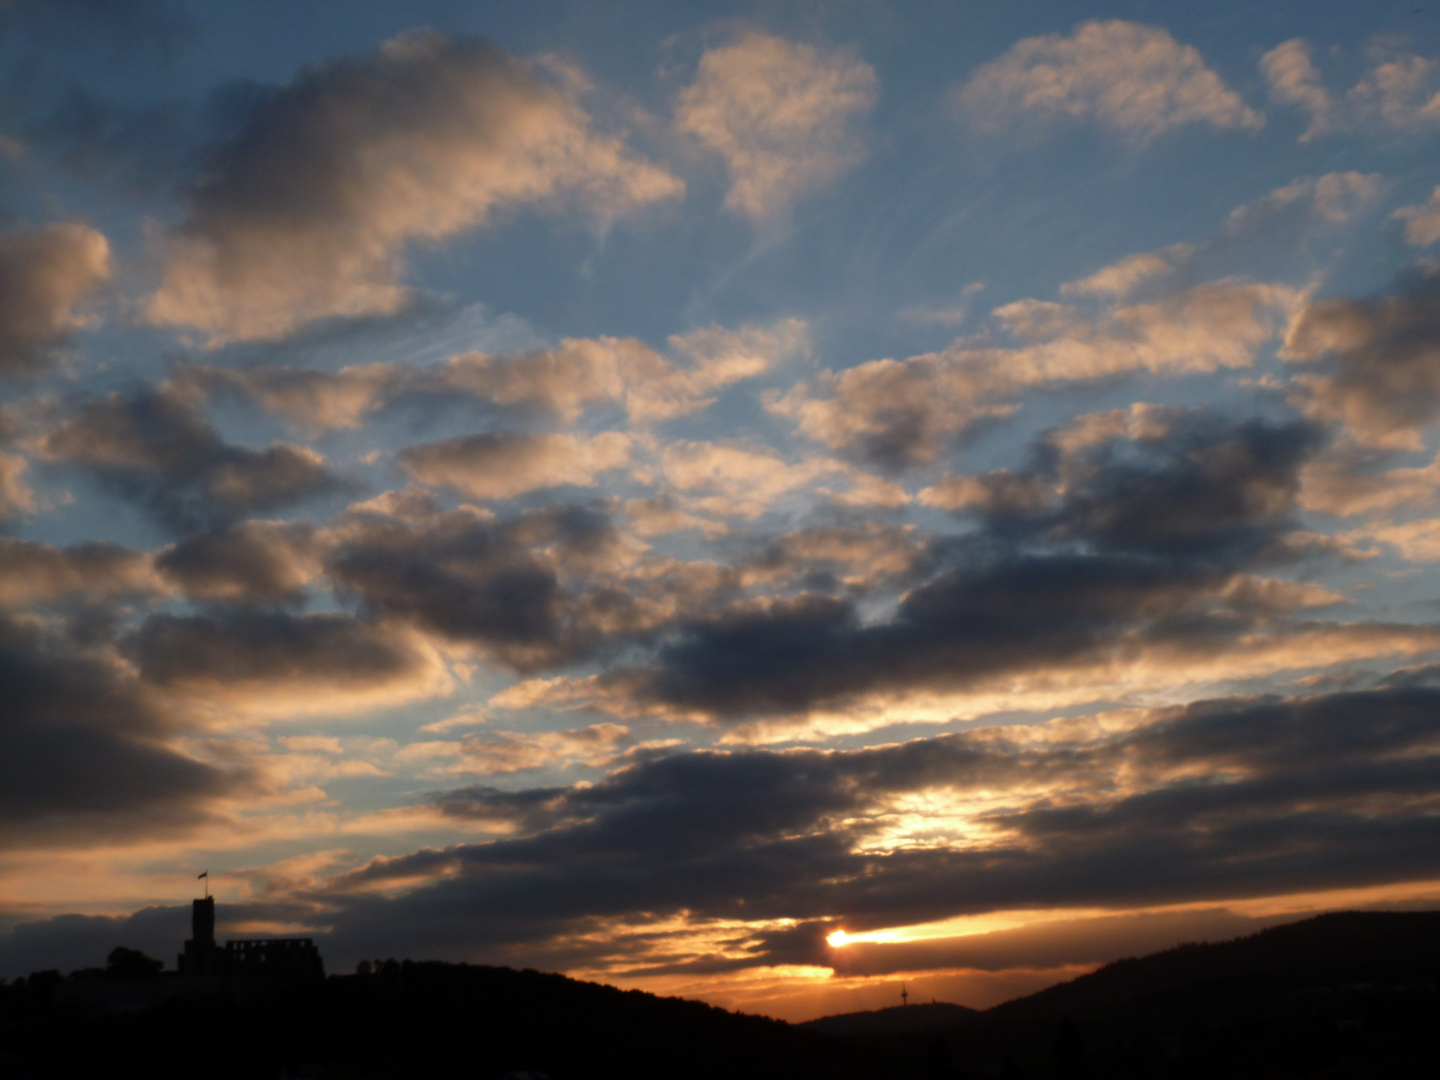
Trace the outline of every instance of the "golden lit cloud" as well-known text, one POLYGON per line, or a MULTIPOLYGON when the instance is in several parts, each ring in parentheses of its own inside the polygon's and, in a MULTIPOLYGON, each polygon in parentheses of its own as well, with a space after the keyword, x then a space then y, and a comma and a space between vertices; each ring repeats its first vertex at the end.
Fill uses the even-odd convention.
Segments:
POLYGON ((1002 56, 980 67, 954 95, 955 105, 978 127, 992 130, 1025 116, 1093 119, 1139 141, 1147 141, 1174 128, 1198 122, 1220 129, 1259 129, 1265 122, 1206 65, 1198 50, 1179 43, 1164 29, 1125 21, 1083 22, 1069 37, 1056 34, 1021 39, 1002 56))
POLYGON ((709 149, 725 157, 731 181, 724 208, 757 220, 781 213, 804 191, 823 185, 863 160, 866 151, 854 123, 872 109, 879 91, 874 69, 845 50, 826 52, 812 45, 787 41, 759 31, 748 31, 730 44, 710 48, 702 55, 695 81, 680 93, 675 122, 678 132, 696 137, 709 149))

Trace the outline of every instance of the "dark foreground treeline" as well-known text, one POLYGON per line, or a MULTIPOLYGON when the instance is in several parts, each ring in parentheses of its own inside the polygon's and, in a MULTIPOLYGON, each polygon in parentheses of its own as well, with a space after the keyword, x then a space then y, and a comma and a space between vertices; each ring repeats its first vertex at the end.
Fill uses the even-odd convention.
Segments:
POLYGON ((911 1006, 799 1026, 528 971, 432 963, 389 965, 378 974, 343 976, 244 997, 183 997, 125 1015, 93 1015, 54 1000, 58 976, 38 975, 0 989, 0 1077, 324 1077, 328 1078, 451 1075, 484 1080, 513 1073, 544 1073, 556 1080, 616 1077, 770 1077, 872 1080, 937 1077, 995 1080, 1069 1078, 1399 1078, 1440 1076, 1440 913, 1345 913, 1314 918, 1220 945, 1191 945, 1106 966, 1093 974, 981 1013, 953 1007, 911 1006))

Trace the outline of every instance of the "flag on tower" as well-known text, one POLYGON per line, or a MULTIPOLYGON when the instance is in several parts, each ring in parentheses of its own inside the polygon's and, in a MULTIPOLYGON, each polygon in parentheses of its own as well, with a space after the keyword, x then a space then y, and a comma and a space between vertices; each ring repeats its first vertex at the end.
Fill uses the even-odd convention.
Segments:
POLYGON ((197 880, 200 879, 208 879, 208 869, 197 876, 197 880))

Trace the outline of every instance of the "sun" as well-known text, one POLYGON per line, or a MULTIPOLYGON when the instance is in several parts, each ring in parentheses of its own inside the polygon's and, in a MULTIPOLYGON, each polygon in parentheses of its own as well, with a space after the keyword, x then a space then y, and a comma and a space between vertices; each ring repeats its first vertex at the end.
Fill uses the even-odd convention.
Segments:
POLYGON ((848 944, 850 940, 850 936, 843 929, 839 929, 828 935, 826 939, 827 943, 832 947, 839 948, 848 944))

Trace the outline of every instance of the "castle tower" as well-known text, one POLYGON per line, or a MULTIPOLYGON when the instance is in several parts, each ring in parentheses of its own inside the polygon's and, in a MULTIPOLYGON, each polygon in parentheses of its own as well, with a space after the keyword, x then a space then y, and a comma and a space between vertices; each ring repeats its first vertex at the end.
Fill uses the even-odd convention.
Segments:
POLYGON ((219 960, 214 933, 215 923, 215 901, 212 896, 193 900, 192 915, 192 938, 184 942, 184 951, 178 956, 177 967, 182 975, 211 975, 219 973, 219 960))

